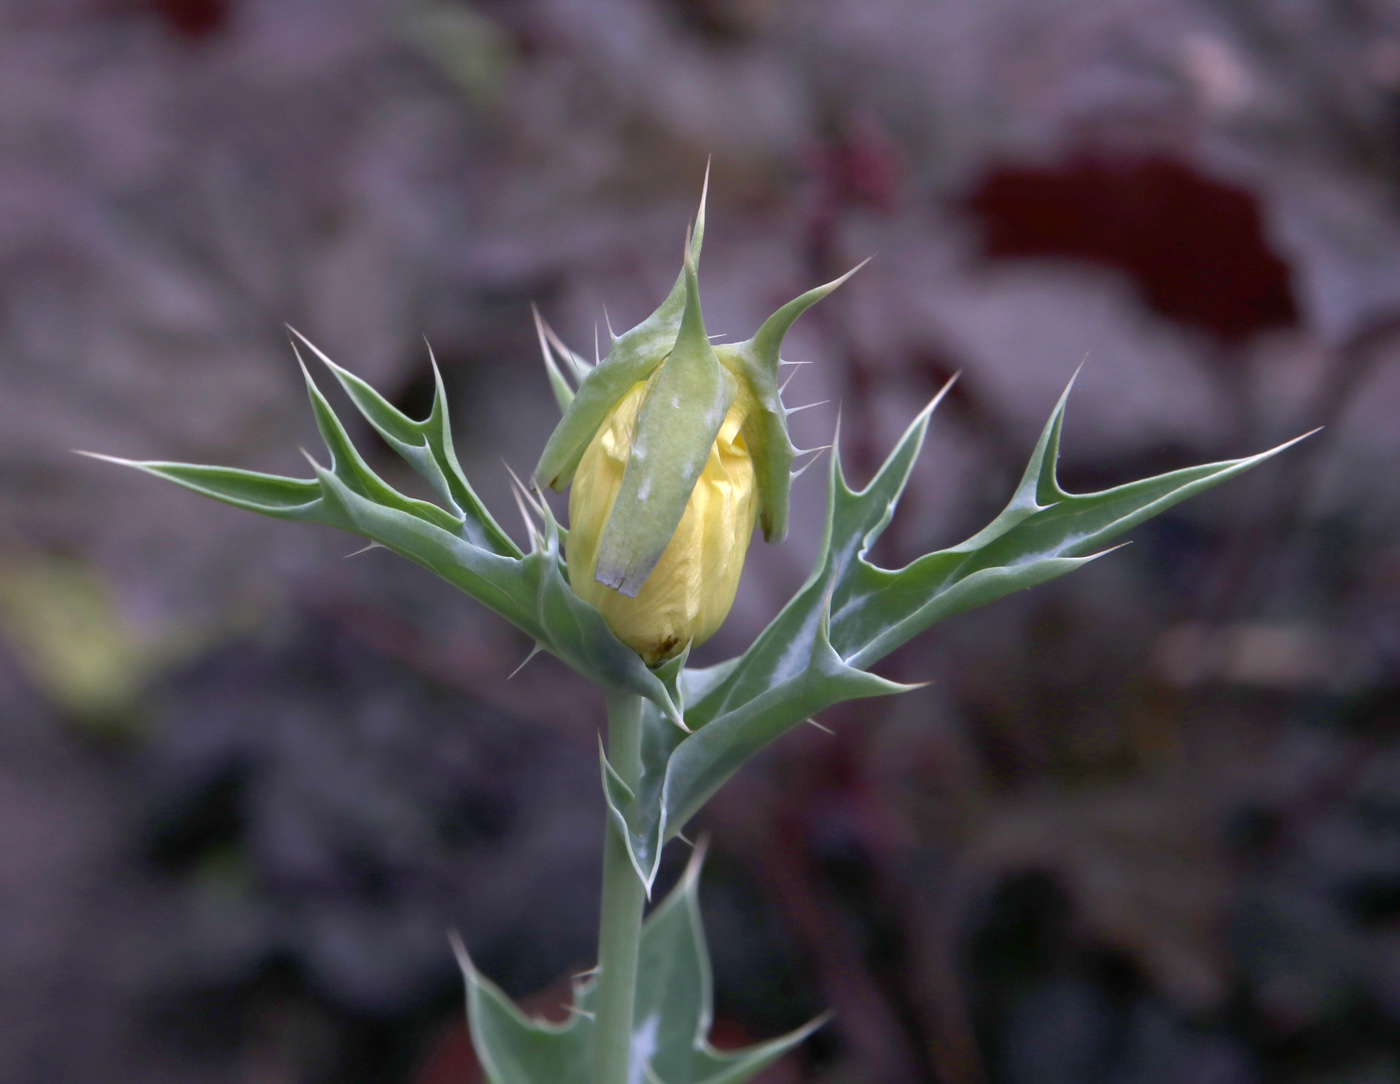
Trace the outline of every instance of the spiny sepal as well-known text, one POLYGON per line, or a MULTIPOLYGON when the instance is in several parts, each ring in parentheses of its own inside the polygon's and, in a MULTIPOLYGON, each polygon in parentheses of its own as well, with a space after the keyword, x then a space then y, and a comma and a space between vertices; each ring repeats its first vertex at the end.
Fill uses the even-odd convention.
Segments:
MULTIPOLYGON (((776 1039, 740 1050, 716 1050, 708 1040, 712 1019, 712 979, 697 893, 703 853, 698 848, 678 886, 648 916, 641 934, 632 1044, 635 1078, 654 1084, 744 1084, 801 1042, 824 1021, 824 1017, 776 1039)), ((474 967, 459 939, 453 942, 467 987, 468 1016, 475 1048, 491 1084, 584 1084, 591 1080, 594 1031, 592 1004, 596 983, 592 977, 575 983, 570 1019, 558 1025, 528 1017, 474 967)))
MULTIPOLYGON (((687 275, 684 267, 668 295, 649 317, 620 336, 613 337, 608 355, 588 372, 563 408, 563 417, 546 444, 532 477, 540 484, 560 491, 569 484, 587 446, 611 410, 636 383, 648 379, 666 358, 675 344, 687 303, 687 275)), ((697 216, 686 246, 685 262, 693 271, 698 268, 703 241, 708 169, 697 216)), ((556 399, 562 403, 570 390, 566 382, 555 386, 556 399)))
POLYGON ((688 249, 683 274, 686 286, 686 303, 674 345, 650 378, 631 439, 631 451, 599 544, 596 574, 597 581, 635 599, 675 534, 738 389, 736 381, 720 363, 708 339, 701 312, 695 268, 688 249))
POLYGON ((722 364, 739 374, 753 396, 757 406, 742 431, 756 465, 759 496, 759 524, 767 542, 781 542, 787 534, 794 458, 800 453, 791 440, 787 419, 794 410, 784 407, 778 376, 783 339, 797 318, 843 284, 869 261, 864 261, 840 277, 808 291, 779 308, 748 341, 715 347, 722 364))

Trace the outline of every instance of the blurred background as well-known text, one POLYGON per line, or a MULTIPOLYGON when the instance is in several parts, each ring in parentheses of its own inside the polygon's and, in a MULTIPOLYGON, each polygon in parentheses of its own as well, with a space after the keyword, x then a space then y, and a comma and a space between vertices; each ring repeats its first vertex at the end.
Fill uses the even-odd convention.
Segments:
MULTIPOLYGON (((826 402, 796 418, 800 441, 827 444, 840 406, 844 462, 862 481, 948 374, 961 371, 878 558, 891 566, 975 532, 1001 507, 1069 374, 1088 359, 1069 408, 1061 470, 1069 489, 1091 489, 1325 430, 1264 467, 1134 530, 1130 547, 1068 578, 939 625, 882 665, 886 675, 933 684, 901 699, 836 710, 783 739, 724 789, 693 828, 713 840, 704 893, 723 1043, 768 1037, 830 1006, 835 1020, 764 1078, 772 1084, 1395 1084, 1400 1067, 1400 7, 1375 0, 6 0, 0 22, 0 1080, 17 1084, 470 1084, 478 1080, 445 931, 460 928, 482 969, 545 1011, 594 953, 600 835, 596 694, 548 658, 505 680, 529 647, 514 630, 410 564, 331 531, 263 520, 70 452, 77 449, 304 474, 297 446, 318 447, 284 322, 413 412, 431 395, 425 336, 442 364, 467 473, 512 530, 506 465, 528 473, 555 419, 528 305, 586 354, 606 311, 619 331, 647 314, 672 282, 708 155, 715 157, 702 283, 709 329, 744 338, 776 304, 874 254, 873 263, 795 328, 786 356, 804 361, 788 400, 826 402)), ((825 491, 821 469, 799 480, 791 542, 753 548, 738 605, 705 660, 738 651, 806 576, 825 491)), ((410 489, 401 466, 363 425, 353 430, 377 470, 410 489)))

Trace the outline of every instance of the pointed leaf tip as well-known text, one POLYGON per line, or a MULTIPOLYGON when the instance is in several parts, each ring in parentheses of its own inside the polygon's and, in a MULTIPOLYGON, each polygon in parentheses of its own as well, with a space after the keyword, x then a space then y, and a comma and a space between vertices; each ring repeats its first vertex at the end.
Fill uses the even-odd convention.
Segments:
POLYGON ((781 307, 767 319, 749 341, 760 362, 774 375, 780 362, 779 356, 783 340, 795 321, 811 307, 828 296, 869 262, 869 257, 836 279, 808 290, 781 307))

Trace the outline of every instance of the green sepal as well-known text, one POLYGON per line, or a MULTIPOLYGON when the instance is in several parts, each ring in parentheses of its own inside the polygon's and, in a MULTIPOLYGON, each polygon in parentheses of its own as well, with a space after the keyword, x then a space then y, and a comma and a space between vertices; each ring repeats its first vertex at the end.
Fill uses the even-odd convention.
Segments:
POLYGON ((834 291, 864 266, 864 262, 838 278, 804 293, 775 311, 749 340, 735 344, 722 344, 714 347, 722 363, 741 377, 751 392, 756 409, 744 427, 743 436, 754 461, 759 501, 758 521, 766 542, 779 543, 787 536, 793 463, 796 453, 787 424, 788 409, 782 403, 778 372, 783 339, 799 316, 834 291))
MULTIPOLYGON (((707 1041, 712 1022, 712 980, 697 891, 703 856, 698 848, 678 885, 648 916, 641 935, 632 1043, 635 1078, 654 1084, 744 1084, 801 1042, 826 1020, 824 1016, 784 1036, 740 1050, 718 1051, 707 1041)), ((493 984, 476 970, 459 939, 453 942, 467 987, 468 1017, 475 1049, 491 1084, 584 1084, 591 1080, 594 1027, 592 1016, 593 979, 575 983, 571 1018, 560 1025, 527 1017, 493 984)))
POLYGON ((642 773, 631 800, 616 791, 608 795, 615 824, 622 825, 642 882, 650 885, 658 867, 661 848, 751 755, 815 713, 844 700, 898 692, 904 688, 865 672, 869 666, 938 620, 1053 579, 1097 558, 1114 537, 1182 500, 1262 462, 1295 442, 1250 457, 1185 469, 1093 494, 1068 495, 1054 475, 1068 387, 1045 426, 1026 470, 1005 510, 987 527, 962 544, 926 556, 899 570, 883 570, 868 562, 867 552, 891 520, 944 389, 910 426, 874 478, 861 490, 852 490, 844 476, 838 446, 833 448, 825 536, 813 571, 802 588, 744 654, 717 666, 683 674, 680 693, 688 735, 648 706, 643 710, 642 773))
MULTIPOLYGON (((648 379, 673 348, 687 304, 687 278, 684 268, 664 301, 648 318, 612 341, 609 354, 588 373, 564 408, 564 415, 547 442, 532 477, 539 484, 561 491, 568 485, 588 445, 614 406, 636 383, 648 379)), ((708 177, 707 171, 698 214, 686 247, 686 259, 693 268, 698 268, 703 238, 708 177)))
POLYGON ((674 726, 681 721, 677 679, 663 680, 613 634, 600 614, 570 589, 561 550, 564 533, 542 500, 533 506, 541 526, 531 525, 530 552, 517 548, 482 509, 469 530, 470 486, 450 481, 457 460, 444 453, 416 454, 437 438, 425 436, 426 445, 411 442, 412 427, 433 425, 444 441, 450 434, 445 403, 434 406, 440 421, 413 422, 380 397, 353 382, 352 402, 377 426, 412 465, 446 465, 440 480, 451 497, 450 510, 400 494, 374 473, 350 442, 342 424, 308 375, 308 388, 319 428, 333 459, 329 468, 313 463, 315 479, 302 480, 228 468, 98 457, 143 471, 221 501, 278 518, 319 523, 352 532, 419 563, 516 625, 538 644, 600 686, 632 690, 652 703, 674 726), (498 535, 506 541, 483 546, 474 537, 490 542, 498 535))
POLYGON ((686 285, 686 304, 673 348, 650 381, 639 412, 623 477, 599 544, 595 579, 629 597, 636 597, 674 536, 737 391, 734 378, 720 363, 707 337, 700 305, 695 267, 687 254, 683 275, 686 285))
POLYGON ((562 415, 567 411, 576 394, 556 359, 555 352, 556 347, 562 356, 564 364, 568 366, 578 382, 581 382, 594 367, 563 346, 542 318, 536 306, 532 303, 531 308, 543 359, 552 391, 562 415))

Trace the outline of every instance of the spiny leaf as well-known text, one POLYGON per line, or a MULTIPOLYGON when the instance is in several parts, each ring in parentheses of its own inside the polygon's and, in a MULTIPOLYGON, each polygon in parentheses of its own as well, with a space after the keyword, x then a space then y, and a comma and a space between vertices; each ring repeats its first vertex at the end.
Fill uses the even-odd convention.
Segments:
POLYGON ((295 479, 239 469, 156 461, 136 461, 90 452, 78 452, 91 458, 133 468, 174 483, 201 494, 250 511, 285 519, 322 522, 321 491, 317 481, 295 479))
POLYGON ((712 1018, 712 979, 698 896, 698 887, 704 849, 698 846, 678 887, 648 916, 640 946, 634 1030, 634 1051, 646 1052, 647 1079, 666 1084, 739 1084, 752 1078, 805 1038, 823 1022, 822 1018, 782 1037, 742 1050, 718 1052, 708 1041, 712 1018))
MULTIPOLYGON (((797 1045, 823 1022, 824 1017, 784 1036, 742 1050, 718 1051, 708 1041, 712 1020, 712 979, 697 892, 704 848, 698 848, 678 886, 649 915, 643 927, 639 949, 638 978, 632 1031, 633 1079, 670 1084, 743 1084, 797 1045)), ((556 1025, 526 1017, 496 986, 479 974, 459 940, 453 942, 468 990, 468 1012, 474 1046, 492 1084, 584 1084, 591 1079, 595 1026, 590 1013, 596 985, 592 979, 575 984, 573 1014, 567 1022, 556 1025)))
POLYGON ((358 410, 387 443, 427 481, 437 495, 462 522, 462 529, 469 541, 500 554, 518 557, 522 555, 520 549, 499 526, 476 494, 461 468, 453 446, 450 419, 441 374, 431 350, 428 354, 434 378, 434 399, 428 418, 416 422, 392 405, 367 383, 335 363, 297 330, 289 329, 333 374, 358 410))
POLYGON ((637 654, 618 640, 599 613, 573 593, 566 579, 561 549, 564 533, 542 502, 534 506, 544 526, 532 532, 532 550, 524 555, 479 505, 452 452, 446 404, 440 395, 427 421, 415 422, 400 413, 358 379, 332 366, 353 400, 388 442, 443 489, 438 492, 460 514, 400 494, 371 470, 353 446, 341 422, 308 374, 306 382, 319 428, 333 459, 329 469, 313 462, 316 478, 303 480, 219 467, 102 458, 160 477, 227 503, 280 518, 319 523, 349 531, 421 564, 516 625, 534 641, 600 686, 631 690, 654 704, 665 717, 680 723, 679 686, 674 674, 666 681, 648 669, 637 654))
POLYGON ((474 1047, 490 1084, 592 1084, 593 1024, 586 1017, 576 1014, 560 1026, 528 1017, 493 983, 480 974, 472 962, 460 938, 453 936, 453 947, 466 984, 468 1020, 474 1047))
POLYGON ((814 569, 803 587, 742 656, 706 670, 686 672, 681 683, 688 737, 653 712, 643 712, 643 771, 632 801, 610 797, 645 884, 654 876, 662 846, 751 755, 811 715, 843 700, 898 692, 901 687, 870 675, 865 668, 940 619, 1058 577, 1096 558, 1111 540, 1160 511, 1260 463, 1294 442, 1251 457, 1181 470, 1093 494, 1071 495, 1061 488, 1054 475, 1066 398, 1062 397, 1043 430, 1026 471, 1001 515, 965 543, 927 555, 899 570, 879 569, 865 555, 890 521, 924 439, 932 411, 947 392, 947 387, 912 423, 873 479, 861 491, 850 488, 834 447, 825 535, 814 569))

